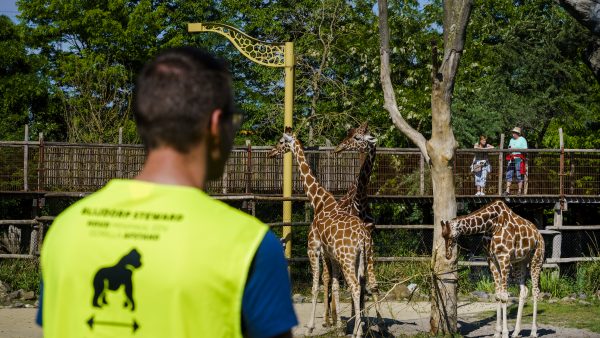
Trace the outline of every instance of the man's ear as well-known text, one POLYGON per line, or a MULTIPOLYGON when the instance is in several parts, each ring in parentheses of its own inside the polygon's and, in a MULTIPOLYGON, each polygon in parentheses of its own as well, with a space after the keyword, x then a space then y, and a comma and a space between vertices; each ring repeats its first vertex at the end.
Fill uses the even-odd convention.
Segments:
POLYGON ((209 130, 210 134, 214 137, 218 137, 221 132, 219 128, 223 114, 221 109, 215 109, 212 113, 210 117, 210 121, 209 130))

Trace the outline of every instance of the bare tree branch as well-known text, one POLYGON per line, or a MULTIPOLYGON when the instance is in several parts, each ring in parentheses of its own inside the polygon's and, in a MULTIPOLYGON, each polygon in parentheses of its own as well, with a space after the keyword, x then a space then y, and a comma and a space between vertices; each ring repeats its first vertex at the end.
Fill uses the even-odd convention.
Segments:
POLYGON ((399 130, 409 138, 421 151, 427 163, 430 163, 430 156, 427 150, 425 137, 421 133, 416 130, 403 118, 402 113, 403 107, 399 107, 397 103, 391 79, 391 72, 389 62, 389 53, 390 49, 389 45, 390 35, 388 23, 388 9, 387 0, 378 0, 379 22, 381 63, 381 81, 384 94, 384 107, 388 112, 393 122, 399 130))

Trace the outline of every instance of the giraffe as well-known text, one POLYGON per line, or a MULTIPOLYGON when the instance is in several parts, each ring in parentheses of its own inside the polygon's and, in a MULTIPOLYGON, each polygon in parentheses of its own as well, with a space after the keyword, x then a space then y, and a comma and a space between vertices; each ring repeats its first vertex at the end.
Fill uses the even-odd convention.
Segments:
POLYGON ((364 283, 365 261, 368 232, 373 225, 371 224, 364 225, 360 218, 341 211, 334 197, 318 183, 306 160, 302 144, 292 132, 290 127, 286 127, 285 131, 278 144, 268 153, 270 158, 290 151, 294 155, 303 183, 303 187, 314 210, 314 218, 309 230, 308 241, 308 253, 312 274, 312 308, 311 317, 307 326, 307 333, 310 334, 315 327, 314 323, 317 299, 319 288, 319 267, 321 255, 325 256, 325 261, 331 262, 333 281, 332 293, 336 304, 339 304, 339 294, 335 285, 339 285, 335 277, 340 268, 352 295, 354 312, 356 316, 353 332, 354 337, 362 337, 362 314, 360 306, 361 289, 364 283))
POLYGON ((445 239, 446 259, 452 259, 452 247, 460 235, 471 235, 481 233, 490 235, 491 239, 488 248, 488 263, 494 279, 497 302, 497 319, 495 337, 508 338, 507 315, 507 306, 508 294, 507 289, 508 277, 511 270, 519 283, 520 289, 517 319, 512 337, 518 337, 521 329, 521 320, 524 303, 528 295, 528 289, 525 283, 529 264, 532 283, 533 313, 532 327, 530 337, 537 337, 537 300, 539 293, 539 279, 545 255, 545 244, 542 236, 534 224, 513 212, 503 201, 497 200, 468 215, 458 217, 448 221, 441 221, 442 235, 445 239))
MULTIPOLYGON (((370 224, 374 222, 367 199, 367 190, 376 155, 376 143, 377 139, 370 135, 368 131, 368 124, 365 122, 357 128, 350 129, 345 139, 335 148, 334 153, 338 153, 347 150, 356 150, 360 152, 366 152, 367 156, 361 165, 359 173, 354 182, 347 192, 338 202, 339 208, 346 213, 357 216, 363 220, 366 224, 370 224)), ((373 294, 375 302, 377 303, 377 294, 378 287, 374 271, 373 256, 373 243, 370 229, 369 231, 366 250, 367 256, 367 285, 366 289, 373 294)), ((324 269, 322 278, 325 291, 329 289, 329 284, 330 278, 328 269, 324 269)), ((329 304, 326 296, 324 316, 325 325, 329 325, 329 304)), ((331 315, 334 320, 335 326, 337 316, 336 309, 337 305, 333 301, 331 304, 331 315)), ((376 305, 377 318, 382 318, 376 305)))

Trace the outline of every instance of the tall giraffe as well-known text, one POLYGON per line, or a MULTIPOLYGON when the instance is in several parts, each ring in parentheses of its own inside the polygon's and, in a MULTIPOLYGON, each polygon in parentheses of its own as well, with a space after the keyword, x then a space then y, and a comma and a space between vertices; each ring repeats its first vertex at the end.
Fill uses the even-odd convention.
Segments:
MULTIPOLYGON (((331 262, 333 276, 337 275, 334 271, 341 269, 347 284, 352 294, 354 313, 357 314, 353 331, 353 336, 362 337, 362 314, 360 306, 361 289, 364 283, 365 260, 368 230, 372 225, 364 225, 360 218, 353 216, 341 211, 333 195, 318 183, 306 160, 302 144, 292 133, 291 128, 287 127, 278 144, 270 151, 268 156, 273 157, 291 151, 296 160, 303 183, 304 189, 314 210, 314 218, 309 231, 308 242, 308 254, 313 277, 312 292, 312 308, 311 317, 307 326, 307 330, 310 334, 314 328, 316 304, 319 288, 319 267, 321 255, 325 255, 325 260, 331 262)), ((336 287, 338 283, 334 277, 332 291, 336 304, 339 304, 339 293, 336 287)))
MULTIPOLYGON (((345 139, 335 148, 334 153, 338 153, 342 151, 353 150, 368 154, 362 163, 358 175, 346 194, 338 201, 339 209, 347 213, 359 217, 367 224, 373 223, 373 218, 371 214, 367 198, 367 189, 374 164, 376 153, 376 141, 378 140, 369 134, 367 121, 357 128, 350 129, 345 139)), ((367 290, 373 294, 376 304, 378 300, 376 295, 378 287, 374 271, 373 256, 373 243, 371 233, 372 226, 367 232, 369 236, 366 249, 367 255, 367 290)), ((324 289, 328 291, 330 277, 327 269, 324 269, 323 276, 324 289)), ((324 318, 327 326, 329 323, 329 317, 328 304, 326 301, 324 318)), ((331 317, 336 318, 336 304, 332 301, 331 308, 331 317)), ((379 311, 376 305, 377 318, 381 318, 379 311)))
POLYGON ((446 259, 452 259, 452 248, 459 236, 477 234, 481 233, 491 235, 488 251, 488 263, 493 276, 498 304, 497 309, 497 320, 495 337, 508 338, 507 315, 507 306, 508 294, 507 289, 508 277, 511 270, 518 281, 520 286, 520 292, 517 319, 512 337, 518 337, 521 329, 521 320, 524 303, 528 294, 528 289, 525 283, 529 264, 532 283, 533 305, 533 319, 530 337, 537 337, 537 300, 539 293, 539 279, 545 255, 545 244, 542 236, 534 224, 513 212, 503 201, 497 200, 468 215, 458 217, 448 221, 441 221, 442 235, 445 239, 446 259))

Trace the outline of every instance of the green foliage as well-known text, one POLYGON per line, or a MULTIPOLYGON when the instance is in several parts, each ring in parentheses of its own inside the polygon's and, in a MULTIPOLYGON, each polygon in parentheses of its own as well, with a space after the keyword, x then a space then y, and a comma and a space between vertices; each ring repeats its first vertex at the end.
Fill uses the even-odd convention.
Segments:
POLYGON ((564 297, 574 292, 575 291, 573 282, 570 278, 562 276, 558 278, 555 276, 553 276, 553 272, 548 270, 544 270, 540 276, 540 291, 550 293, 554 297, 564 297))
POLYGON ((0 280, 10 285, 11 289, 14 290, 22 289, 28 291, 34 291, 37 293, 39 290, 39 283, 41 279, 41 276, 39 268, 39 262, 36 260, 8 259, 2 259, 0 262, 0 280))
POLYGON ((0 139, 23 140, 23 126, 27 124, 31 126, 31 134, 34 135, 38 132, 44 132, 48 134, 55 134, 63 130, 62 121, 52 114, 54 100, 48 90, 49 82, 41 73, 40 69, 46 65, 46 60, 43 56, 34 54, 29 52, 25 43, 25 37, 29 32, 28 28, 16 26, 7 16, 0 15, 0 117, 0 139))
MULTIPOLYGON (((167 2, 144 0, 61 1, 57 0, 19 0, 20 20, 19 33, 10 35, 11 49, 20 49, 19 57, 28 59, 38 81, 27 81, 27 87, 11 95, 11 101, 26 105, 17 110, 10 123, 26 123, 28 111, 49 130, 63 129, 51 137, 78 141, 115 142, 118 128, 123 126, 126 141, 137 142, 129 104, 134 76, 146 60, 164 47, 187 45, 201 46, 227 59, 234 74, 237 100, 245 118, 236 143, 251 139, 254 145, 269 143, 280 136, 283 114, 283 73, 281 69, 260 66, 246 59, 224 38, 216 34, 188 34, 186 28, 187 22, 220 22, 230 24, 261 40, 273 42, 294 41, 296 54, 295 125, 299 135, 309 145, 323 145, 328 138, 334 143, 343 137, 347 129, 368 119, 382 146, 412 146, 390 122, 388 114, 382 108, 383 101, 379 81, 379 47, 377 23, 373 0, 342 2, 334 0, 260 1, 206 1, 178 0, 167 2)), ((531 146, 557 147, 557 127, 565 128, 568 147, 598 147, 597 127, 599 113, 600 89, 580 57, 588 40, 585 30, 550 0, 540 0, 516 3, 506 0, 476 3, 468 29, 468 37, 455 89, 453 126, 456 137, 463 146, 470 147, 479 134, 488 134, 495 145, 499 134, 516 125, 524 126, 531 146)), ((431 41, 441 41, 442 6, 439 0, 423 6, 419 1, 409 0, 390 4, 391 53, 392 75, 398 100, 409 123, 428 137, 430 128, 430 83, 431 41)), ((3 138, 17 138, 21 135, 0 134, 3 138)))
POLYGON ((507 0, 497 0, 492 2, 480 2, 473 8, 466 47, 459 71, 455 93, 453 127, 458 139, 463 146, 470 147, 477 139, 478 134, 488 134, 491 138, 491 143, 497 145, 499 133, 506 133, 513 126, 523 126, 531 148, 558 147, 558 128, 562 127, 566 134, 568 147, 599 147, 594 127, 599 121, 600 86, 582 60, 582 54, 589 41, 589 33, 551 0, 539 0, 515 3, 507 0))
POLYGON ((590 295, 596 294, 600 288, 600 261, 592 261, 590 262, 582 262, 577 264, 576 281, 576 287, 578 291, 583 292, 590 295))

